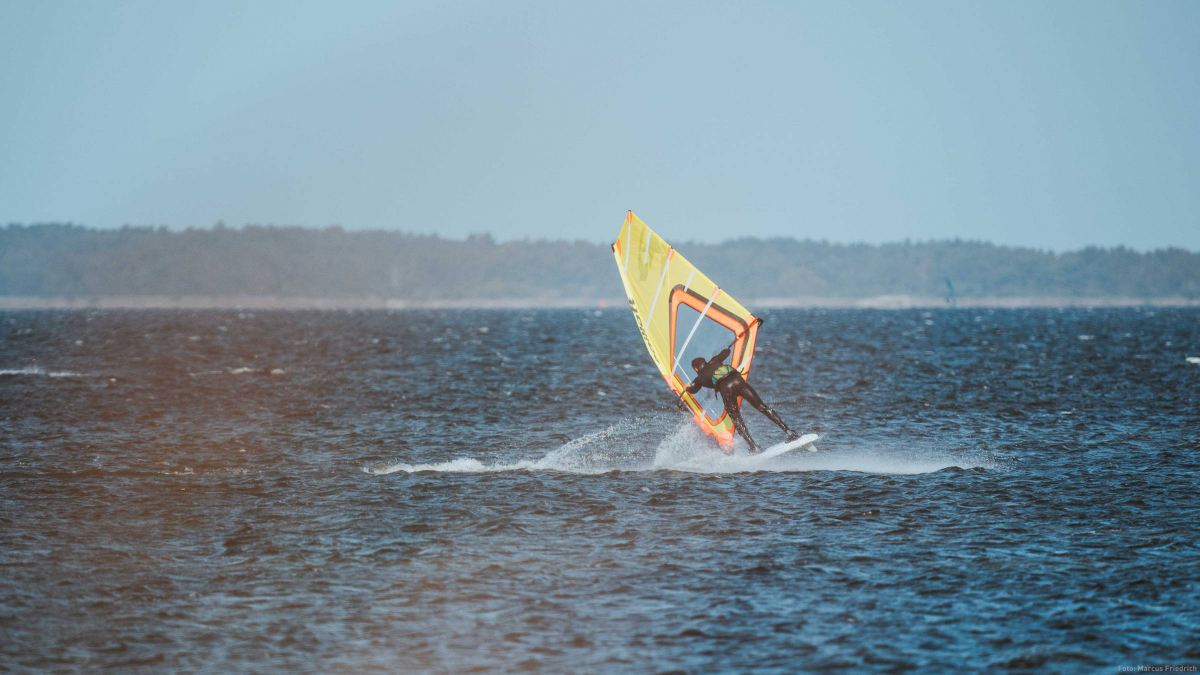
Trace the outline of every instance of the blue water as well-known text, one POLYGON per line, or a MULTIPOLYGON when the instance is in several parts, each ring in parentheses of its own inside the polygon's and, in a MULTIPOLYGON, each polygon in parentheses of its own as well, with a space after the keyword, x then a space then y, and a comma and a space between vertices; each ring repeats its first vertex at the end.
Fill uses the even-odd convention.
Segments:
MULTIPOLYGON (((0 672, 421 672, 740 673, 958 671, 1118 672, 1121 667, 1200 664, 1200 365, 1200 311, 1191 309, 957 311, 767 311, 751 381, 792 427, 821 435, 818 453, 793 453, 765 463, 720 454, 671 401, 627 310, 320 312, 0 312, 0 672)), ((745 411, 751 430, 764 446, 783 438, 757 411, 745 411)))

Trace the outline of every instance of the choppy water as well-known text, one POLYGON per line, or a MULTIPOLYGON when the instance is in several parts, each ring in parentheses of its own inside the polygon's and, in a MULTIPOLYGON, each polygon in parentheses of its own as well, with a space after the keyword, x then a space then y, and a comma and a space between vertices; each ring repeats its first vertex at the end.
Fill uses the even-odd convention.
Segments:
MULTIPOLYGON (((1033 668, 1045 672, 1116 672, 1120 666, 1200 664, 1200 440, 1200 367, 1184 360, 1200 353, 1200 311, 1162 310, 769 311, 752 382, 794 427, 822 435, 819 454, 793 454, 760 466, 718 454, 670 401, 626 310, 326 312, 0 312, 0 671, 413 672, 895 672, 1033 668)), ((778 442, 780 433, 749 409, 750 428, 763 443, 778 442)))

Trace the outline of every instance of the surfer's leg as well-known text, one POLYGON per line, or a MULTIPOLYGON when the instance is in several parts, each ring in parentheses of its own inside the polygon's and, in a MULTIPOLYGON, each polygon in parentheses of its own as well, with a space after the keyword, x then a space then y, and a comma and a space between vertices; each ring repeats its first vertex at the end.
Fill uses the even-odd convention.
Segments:
POLYGON ((799 437, 797 433, 791 430, 782 420, 774 410, 763 402, 751 385, 750 385, 742 379, 738 384, 736 393, 739 395, 753 407, 764 415, 784 431, 789 441, 799 437))
POLYGON ((752 438, 740 413, 738 399, 738 395, 733 391, 734 387, 719 387, 718 390, 721 394, 725 409, 730 416, 738 433, 745 439, 749 447, 750 452, 754 453, 760 451, 759 447, 752 438))

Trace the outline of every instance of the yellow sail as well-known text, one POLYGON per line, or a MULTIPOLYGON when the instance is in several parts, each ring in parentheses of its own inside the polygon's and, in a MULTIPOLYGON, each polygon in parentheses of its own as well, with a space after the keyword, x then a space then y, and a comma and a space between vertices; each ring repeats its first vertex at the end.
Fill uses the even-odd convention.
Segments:
MULTIPOLYGON (((696 376, 690 365, 695 356, 709 359, 727 346, 732 350, 728 363, 747 377, 751 365, 759 321, 743 306, 719 288, 630 211, 612 248, 633 314, 651 358, 673 392, 680 393, 696 376)), ((733 444, 734 428, 716 391, 705 388, 695 395, 685 394, 684 398, 699 426, 727 448, 733 444)))

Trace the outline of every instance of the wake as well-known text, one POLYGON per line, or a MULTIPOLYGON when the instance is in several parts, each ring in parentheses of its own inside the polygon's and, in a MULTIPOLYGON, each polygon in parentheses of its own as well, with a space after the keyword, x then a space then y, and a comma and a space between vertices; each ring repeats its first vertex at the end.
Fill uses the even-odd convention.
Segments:
POLYGON ((618 471, 675 471, 710 474, 769 472, 837 471, 890 475, 910 475, 931 473, 950 468, 970 469, 988 466, 986 461, 957 453, 953 455, 930 448, 921 448, 908 443, 893 445, 864 445, 814 453, 798 450, 767 460, 758 460, 748 455, 740 440, 733 455, 725 455, 690 420, 681 423, 676 415, 638 420, 627 420, 573 440, 535 460, 487 463, 471 458, 461 458, 439 463, 381 463, 363 467, 364 472, 381 475, 404 472, 488 473, 522 471, 543 471, 579 474, 600 474, 618 471), (662 438, 657 444, 649 445, 646 438, 662 438))
POLYGON ((20 369, 0 369, 0 376, 44 376, 54 378, 78 377, 82 374, 69 371, 48 371, 38 366, 27 366, 20 369))

